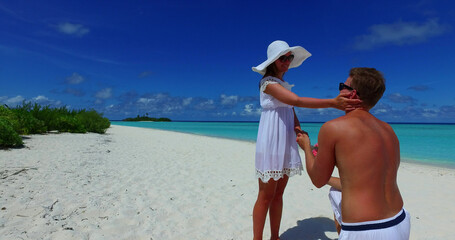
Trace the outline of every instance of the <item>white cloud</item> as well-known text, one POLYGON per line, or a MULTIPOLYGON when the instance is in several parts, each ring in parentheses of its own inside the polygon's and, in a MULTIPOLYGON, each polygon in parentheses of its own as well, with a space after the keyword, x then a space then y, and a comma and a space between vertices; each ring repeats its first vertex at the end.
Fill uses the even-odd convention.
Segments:
POLYGON ((409 22, 400 21, 390 24, 379 24, 369 27, 370 33, 366 35, 358 36, 354 47, 359 50, 371 49, 372 48, 384 45, 399 45, 414 44, 427 41, 429 38, 441 35, 449 29, 448 27, 439 23, 437 19, 430 19, 423 23, 409 22))
POLYGON ((188 97, 190 98, 186 98, 182 100, 182 105, 185 106, 190 105, 193 99, 192 97, 188 97))
POLYGON ((99 91, 95 94, 95 97, 99 99, 107 99, 112 97, 112 88, 105 88, 99 91))
POLYGON ((437 109, 423 109, 421 114, 422 114, 423 117, 428 118, 437 118, 439 116, 439 112, 441 112, 437 109))
POLYGON ((10 98, 6 97, 2 97, 2 99, 1 99, 3 104, 7 104, 10 107, 16 107, 18 105, 22 104, 22 103, 25 99, 25 98, 19 95, 18 96, 10 98))
POLYGON ((34 98, 33 99, 33 100, 38 102, 39 101, 48 101, 50 100, 46 97, 42 95, 40 95, 34 98))
POLYGON ((66 83, 69 84, 78 84, 82 83, 85 79, 80 75, 78 73, 74 72, 72 75, 66 78, 66 83))
POLYGON ((220 96, 221 100, 221 104, 224 105, 233 105, 237 104, 239 98, 237 97, 239 96, 227 96, 223 94, 220 96))
POLYGON ((392 93, 388 95, 384 98, 394 103, 415 103, 417 100, 410 96, 401 95, 400 93, 392 93))
POLYGON ((179 111, 183 108, 181 106, 175 105, 169 105, 165 106, 161 109, 163 113, 173 113, 177 111, 179 111))
POLYGON ((89 28, 82 26, 84 25, 79 24, 75 24, 67 22, 63 23, 60 23, 57 27, 58 30, 62 33, 64 33, 70 35, 75 35, 80 37, 89 33, 90 32, 89 28))
POLYGON ((199 103, 195 106, 196 109, 201 110, 210 110, 215 108, 214 100, 210 99, 203 101, 199 103))
POLYGON ((373 114, 386 114, 388 111, 385 109, 378 109, 374 108, 371 110, 369 110, 373 112, 373 114))
POLYGON ((254 108, 254 104, 246 104, 241 114, 243 116, 253 116, 260 115, 261 113, 261 108, 254 108))
MULTIPOLYGON (((152 95, 150 95, 146 97, 142 97, 137 100, 137 103, 145 105, 160 105, 160 104, 162 105, 166 103, 173 102, 174 100, 173 98, 168 95, 160 93, 152 95)), ((156 106, 158 107, 160 106, 156 106)))
POLYGON ((327 108, 318 108, 320 109, 315 109, 316 112, 320 115, 332 115, 338 113, 338 110, 327 108))
POLYGON ((137 101, 137 102, 142 104, 146 104, 150 103, 153 99, 145 98, 139 98, 137 101))
POLYGON ((50 99, 47 97, 43 95, 38 95, 38 96, 34 98, 33 97, 31 101, 42 105, 48 105, 59 106, 61 105, 61 101, 58 101, 50 99))
POLYGON ((28 102, 37 103, 41 105, 51 105, 55 107, 60 106, 62 105, 61 101, 53 100, 43 95, 39 95, 33 98, 28 100, 20 95, 11 98, 9 98, 6 96, 0 97, 0 103, 8 105, 10 108, 14 108, 21 104, 25 101, 28 102))

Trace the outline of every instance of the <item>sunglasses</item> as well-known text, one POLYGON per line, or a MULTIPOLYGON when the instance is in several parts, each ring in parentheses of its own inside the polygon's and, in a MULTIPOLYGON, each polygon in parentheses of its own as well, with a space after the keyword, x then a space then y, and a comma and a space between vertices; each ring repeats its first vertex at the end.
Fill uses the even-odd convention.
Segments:
POLYGON ((289 62, 292 62, 294 58, 294 54, 293 56, 292 54, 288 56, 284 55, 278 58, 281 62, 285 62, 289 60, 289 62))
MULTIPOLYGON (((340 84, 339 82, 339 91, 344 90, 342 89, 346 89, 350 91, 351 91, 355 90, 353 88, 341 82, 340 84)), ((359 95, 358 91, 356 94, 359 95)))

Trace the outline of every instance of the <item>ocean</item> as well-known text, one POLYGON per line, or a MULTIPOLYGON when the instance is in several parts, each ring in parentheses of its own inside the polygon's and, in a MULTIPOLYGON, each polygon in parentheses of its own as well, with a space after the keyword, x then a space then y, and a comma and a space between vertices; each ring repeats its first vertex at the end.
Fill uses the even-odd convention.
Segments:
MULTIPOLYGON (((442 167, 455 168, 455 124, 426 124, 404 123, 392 123, 390 124, 398 136, 400 143, 401 157, 403 162, 411 162, 442 167)), ((255 142, 257 137, 258 122, 134 122, 112 121, 113 125, 129 126, 181 132, 223 138, 255 142)), ((302 129, 308 132, 311 140, 312 144, 316 143, 319 130, 323 123, 309 123, 301 122, 302 129)))

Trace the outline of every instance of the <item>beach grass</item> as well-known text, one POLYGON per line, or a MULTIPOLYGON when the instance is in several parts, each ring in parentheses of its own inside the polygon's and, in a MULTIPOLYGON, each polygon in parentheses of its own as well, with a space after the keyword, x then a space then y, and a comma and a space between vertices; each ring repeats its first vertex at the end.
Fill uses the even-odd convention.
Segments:
POLYGON ((80 133, 94 132, 95 133, 105 133, 110 126, 110 121, 101 114, 94 110, 88 110, 84 109, 76 110, 70 110, 65 106, 57 108, 53 108, 48 105, 43 107, 39 103, 24 102, 13 109, 5 105, 0 107, 0 147, 19 147, 23 145, 20 135, 41 134, 53 131, 61 132, 80 133))

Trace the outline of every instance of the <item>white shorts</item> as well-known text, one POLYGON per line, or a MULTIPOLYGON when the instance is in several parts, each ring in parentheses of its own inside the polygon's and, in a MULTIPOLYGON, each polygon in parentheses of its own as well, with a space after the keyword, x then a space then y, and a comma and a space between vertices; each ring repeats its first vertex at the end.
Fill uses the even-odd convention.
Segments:
POLYGON ((335 216, 342 228, 340 233, 339 240, 347 239, 352 240, 362 239, 365 240, 371 239, 404 240, 408 240, 410 235, 410 214, 404 208, 394 216, 390 218, 379 220, 354 223, 346 223, 342 222, 341 211, 341 192, 333 188, 330 189, 329 197, 335 216))
POLYGON ((331 203, 332 209, 334 213, 336 221, 337 220, 339 224, 340 223, 342 222, 341 209, 341 191, 338 190, 332 187, 331 186, 329 193, 329 199, 331 203))

